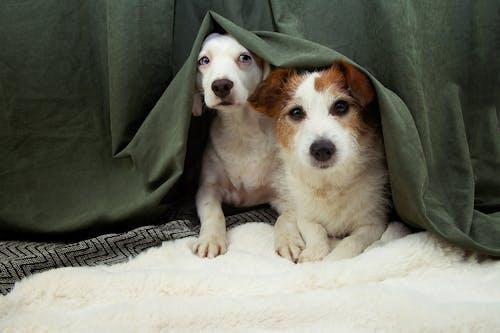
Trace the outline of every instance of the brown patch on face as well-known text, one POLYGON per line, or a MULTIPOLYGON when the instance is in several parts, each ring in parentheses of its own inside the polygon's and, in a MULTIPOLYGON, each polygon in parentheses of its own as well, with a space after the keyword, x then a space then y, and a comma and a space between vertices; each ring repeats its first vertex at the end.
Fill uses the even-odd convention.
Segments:
POLYGON ((376 99, 376 95, 373 86, 367 76, 355 67, 347 62, 343 62, 339 61, 339 62, 334 63, 334 66, 340 70, 343 74, 345 78, 347 88, 348 88, 354 98, 359 102, 362 107, 366 107, 376 99))
POLYGON ((370 136, 369 134, 374 132, 374 127, 363 119, 363 114, 364 110, 357 104, 351 104, 350 107, 351 109, 348 114, 341 118, 339 121, 343 127, 349 129, 350 131, 355 133, 358 140, 364 137, 370 136))
POLYGON ((322 73, 319 77, 315 79, 315 89, 318 91, 323 91, 330 88, 337 92, 344 90, 343 91, 354 98, 362 107, 365 107, 376 99, 376 95, 373 87, 367 76, 351 64, 341 61, 336 61, 331 67, 324 71, 322 73))
POLYGON ((339 68, 339 67, 334 65, 321 73, 321 75, 315 79, 314 86, 315 90, 319 92, 324 91, 328 89, 332 89, 335 90, 346 87, 346 82, 343 73, 339 68))
POLYGON ((297 131, 296 124, 293 124, 291 120, 285 115, 282 115, 275 123, 275 129, 276 137, 278 141, 282 146, 286 148, 290 148, 292 139, 295 135, 296 131, 297 131))
POLYGON ((252 95, 247 99, 251 106, 257 111, 265 114, 274 119, 275 123, 275 130, 276 136, 281 145, 285 147, 289 147, 292 139, 296 131, 296 125, 287 115, 288 111, 286 108, 295 91, 302 80, 295 69, 285 68, 280 68, 271 72, 267 78, 260 84, 252 95))
POLYGON ((259 84, 253 93, 248 99, 249 104, 257 111, 265 114, 273 118, 277 116, 284 101, 288 96, 285 86, 290 76, 294 75, 294 69, 280 68, 271 72, 267 78, 259 84))
POLYGON ((355 133, 359 140, 365 137, 372 137, 378 126, 378 113, 375 107, 376 94, 372 85, 367 76, 351 64, 341 61, 337 61, 329 68, 322 73, 315 81, 315 89, 319 91, 330 90, 332 94, 338 96, 337 101, 342 100, 347 102, 349 106, 349 111, 344 115, 336 116, 341 125, 355 133))

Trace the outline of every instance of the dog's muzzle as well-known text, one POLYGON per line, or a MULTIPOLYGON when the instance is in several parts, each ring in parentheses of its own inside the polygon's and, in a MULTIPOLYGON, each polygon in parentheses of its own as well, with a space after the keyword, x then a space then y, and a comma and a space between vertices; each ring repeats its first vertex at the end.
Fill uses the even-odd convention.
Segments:
POLYGON ((227 79, 219 79, 213 81, 211 86, 212 90, 216 96, 222 99, 229 95, 232 88, 233 88, 234 84, 233 82, 227 79))
POLYGON ((322 139, 316 141, 311 144, 310 149, 310 154, 314 160, 322 164, 331 160, 334 155, 336 151, 335 145, 329 140, 322 139))

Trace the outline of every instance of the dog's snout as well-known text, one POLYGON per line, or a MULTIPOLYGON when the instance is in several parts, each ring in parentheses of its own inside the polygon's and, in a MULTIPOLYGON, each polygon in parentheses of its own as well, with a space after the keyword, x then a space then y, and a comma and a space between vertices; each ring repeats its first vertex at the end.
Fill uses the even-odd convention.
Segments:
POLYGON ((220 79, 213 81, 211 88, 215 95, 219 97, 219 98, 223 98, 227 96, 230 92, 233 86, 233 82, 227 79, 220 79))
POLYGON ((325 162, 331 159, 334 154, 335 154, 336 148, 334 144, 331 141, 327 140, 318 140, 311 144, 310 149, 310 153, 313 157, 316 160, 320 162, 325 162))

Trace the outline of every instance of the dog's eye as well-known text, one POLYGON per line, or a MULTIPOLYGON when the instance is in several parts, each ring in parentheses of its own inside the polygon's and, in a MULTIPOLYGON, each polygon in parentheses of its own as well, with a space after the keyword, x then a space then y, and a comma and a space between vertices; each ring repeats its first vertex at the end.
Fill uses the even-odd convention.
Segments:
POLYGON ((240 55, 238 61, 239 59, 239 62, 243 63, 247 64, 245 63, 250 63, 252 59, 251 56, 245 53, 244 53, 240 55))
POLYGON ((330 112, 334 115, 339 115, 339 116, 343 115, 347 112, 349 108, 349 104, 345 101, 344 101, 340 100, 342 101, 338 101, 333 105, 332 112, 330 112))
POLYGON ((294 108, 288 112, 289 117, 293 120, 296 121, 300 121, 305 118, 305 112, 300 107, 296 107, 294 108))
POLYGON ((200 66, 206 65, 210 63, 210 61, 208 57, 204 56, 205 57, 200 58, 197 63, 198 63, 199 67, 200 66))

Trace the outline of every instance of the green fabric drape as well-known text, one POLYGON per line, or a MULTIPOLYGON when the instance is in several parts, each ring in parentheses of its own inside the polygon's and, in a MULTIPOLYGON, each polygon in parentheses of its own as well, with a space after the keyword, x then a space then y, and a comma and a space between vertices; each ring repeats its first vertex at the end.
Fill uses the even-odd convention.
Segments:
POLYGON ((14 232, 48 234, 118 226, 127 223, 149 223, 162 213, 168 204, 193 187, 187 167, 182 178, 188 143, 199 151, 204 138, 193 126, 204 126, 192 120, 190 114, 196 57, 203 37, 216 28, 231 32, 245 46, 276 66, 320 67, 345 57, 362 66, 374 82, 379 100, 389 170, 395 208, 405 223, 432 231, 460 246, 500 256, 500 153, 499 104, 500 4, 496 2, 421 2, 259 1, 203 1, 115 2, 111 1, 25 2, 9 1, 0 5, 0 45, 7 46, 0 49, 0 232, 14 232), (207 9, 214 9, 235 23, 213 12, 204 15, 207 9))

